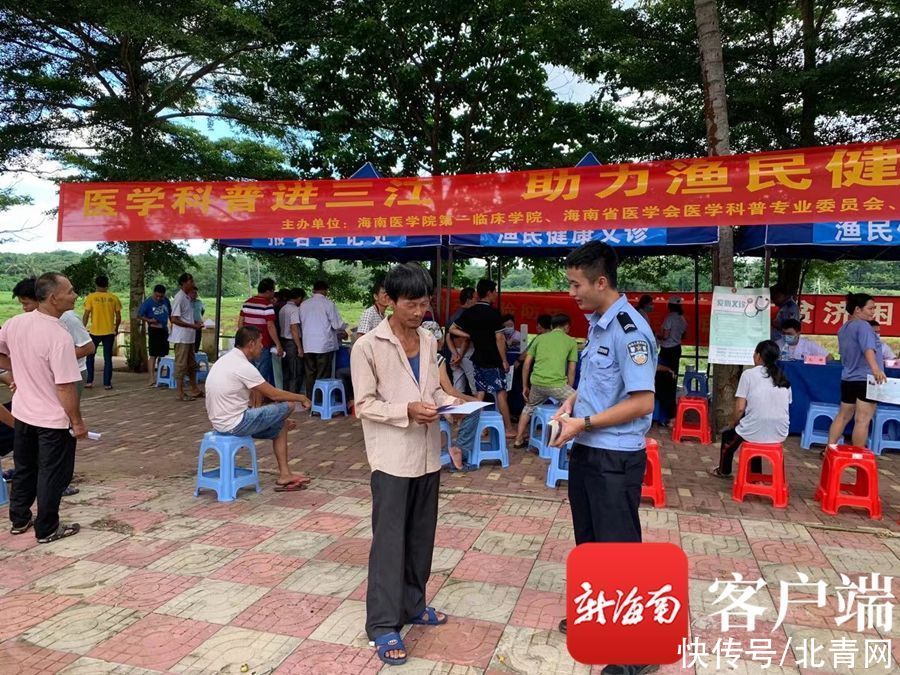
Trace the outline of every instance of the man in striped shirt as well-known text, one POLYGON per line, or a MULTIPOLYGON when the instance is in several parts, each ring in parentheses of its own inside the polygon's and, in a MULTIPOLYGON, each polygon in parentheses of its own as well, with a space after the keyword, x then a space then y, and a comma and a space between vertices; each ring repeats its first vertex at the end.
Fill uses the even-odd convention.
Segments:
POLYGON ((281 358, 284 354, 277 327, 277 317, 273 304, 275 292, 275 281, 269 278, 264 278, 259 282, 257 295, 250 298, 242 305, 238 321, 238 328, 245 326, 253 326, 260 331, 263 349, 258 360, 254 364, 264 379, 271 385, 275 385, 271 348, 275 348, 277 352, 277 357, 281 358))

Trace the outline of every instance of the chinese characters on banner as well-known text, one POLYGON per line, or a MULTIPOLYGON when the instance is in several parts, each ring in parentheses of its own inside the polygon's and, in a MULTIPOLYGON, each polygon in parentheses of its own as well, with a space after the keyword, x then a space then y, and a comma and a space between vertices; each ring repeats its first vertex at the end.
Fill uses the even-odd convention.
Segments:
POLYGON ((688 636, 689 611, 687 555, 678 546, 666 543, 618 544, 595 544, 580 544, 568 555, 566 572, 567 586, 567 648, 573 658, 583 663, 652 664, 672 663, 678 660, 682 643, 688 636))
POLYGON ((813 242, 817 244, 849 245, 856 244, 887 246, 900 246, 900 221, 853 221, 818 223, 813 223, 813 242))
POLYGON ((60 188, 59 241, 321 237, 499 233, 503 232, 618 229, 856 221, 875 221, 893 217, 900 211, 900 140, 880 143, 816 148, 747 155, 479 175, 342 180, 170 183, 63 183, 60 188))
POLYGON ((892 587, 893 577, 876 573, 854 577, 841 573, 831 593, 825 580, 812 581, 806 573, 796 571, 797 581, 779 580, 777 594, 769 595, 765 579, 744 579, 742 574, 733 572, 730 580, 717 579, 709 585, 711 618, 718 620, 720 637, 716 637, 705 618, 695 618, 694 625, 707 627, 689 640, 685 639, 679 649, 682 668, 738 669, 740 662, 754 661, 763 669, 793 667, 841 672, 847 669, 871 669, 875 672, 893 672, 892 641, 888 637, 894 630, 893 611, 896 598, 892 587), (822 612, 831 615, 832 629, 845 635, 832 639, 804 636, 802 631, 789 631, 785 641, 782 625, 805 611, 820 616, 822 612), (771 607, 773 598, 777 600, 777 610, 771 607))

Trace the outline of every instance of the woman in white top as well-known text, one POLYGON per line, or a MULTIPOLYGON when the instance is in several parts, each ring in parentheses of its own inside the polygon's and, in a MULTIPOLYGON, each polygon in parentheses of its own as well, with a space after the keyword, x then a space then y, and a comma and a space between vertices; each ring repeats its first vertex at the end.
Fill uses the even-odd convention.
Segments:
POLYGON ((682 339, 688 328, 687 323, 683 315, 682 297, 672 297, 668 303, 668 314, 663 322, 660 344, 659 360, 674 371, 676 380, 679 372, 682 349, 682 339))
MULTIPOLYGON (((733 428, 723 431, 719 466, 709 471, 713 476, 730 479, 734 455, 743 442, 770 443, 783 443, 789 432, 789 406, 791 402, 790 383, 777 365, 780 351, 775 341, 765 340, 757 345, 754 355, 754 367, 742 373, 736 393, 735 420, 733 428)), ((754 458, 751 462, 751 472, 762 473, 761 458, 754 458)))

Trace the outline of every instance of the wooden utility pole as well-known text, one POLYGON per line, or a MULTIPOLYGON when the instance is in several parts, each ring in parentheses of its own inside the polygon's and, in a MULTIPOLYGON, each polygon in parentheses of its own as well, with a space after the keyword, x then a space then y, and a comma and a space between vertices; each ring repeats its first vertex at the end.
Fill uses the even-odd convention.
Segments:
MULTIPOLYGON (((695 19, 697 24, 704 99, 704 112, 707 134, 708 156, 719 156, 731 154, 724 67, 722 51, 722 39, 716 0, 694 0, 695 19)), ((720 429, 729 424, 733 418, 734 398, 741 370, 739 366, 725 365, 716 365, 713 372, 714 412, 715 428, 720 429)), ((734 229, 730 226, 719 227, 719 243, 714 252, 713 281, 715 285, 734 286, 734 229)))

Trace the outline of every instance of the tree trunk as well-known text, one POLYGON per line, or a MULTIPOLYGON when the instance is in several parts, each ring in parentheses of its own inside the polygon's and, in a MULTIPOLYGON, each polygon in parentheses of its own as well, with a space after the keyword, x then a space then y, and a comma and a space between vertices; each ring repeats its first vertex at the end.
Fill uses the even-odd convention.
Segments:
MULTIPOLYGON (((716 0, 694 0, 695 19, 697 24, 704 97, 704 108, 709 156, 730 155, 730 134, 727 109, 726 87, 722 51, 722 41, 716 0)), ((714 429, 721 429, 732 420, 734 412, 734 398, 741 370, 738 366, 716 365, 713 372, 714 412, 714 429)), ((714 280, 717 285, 734 286, 734 252, 733 227, 719 227, 719 242, 714 254, 714 280)))
POLYGON ((148 242, 128 242, 128 259, 130 268, 129 311, 130 339, 130 347, 128 351, 128 368, 136 373, 145 370, 147 359, 147 351, 145 335, 142 322, 138 319, 138 311, 144 299, 145 281, 145 256, 148 242))

